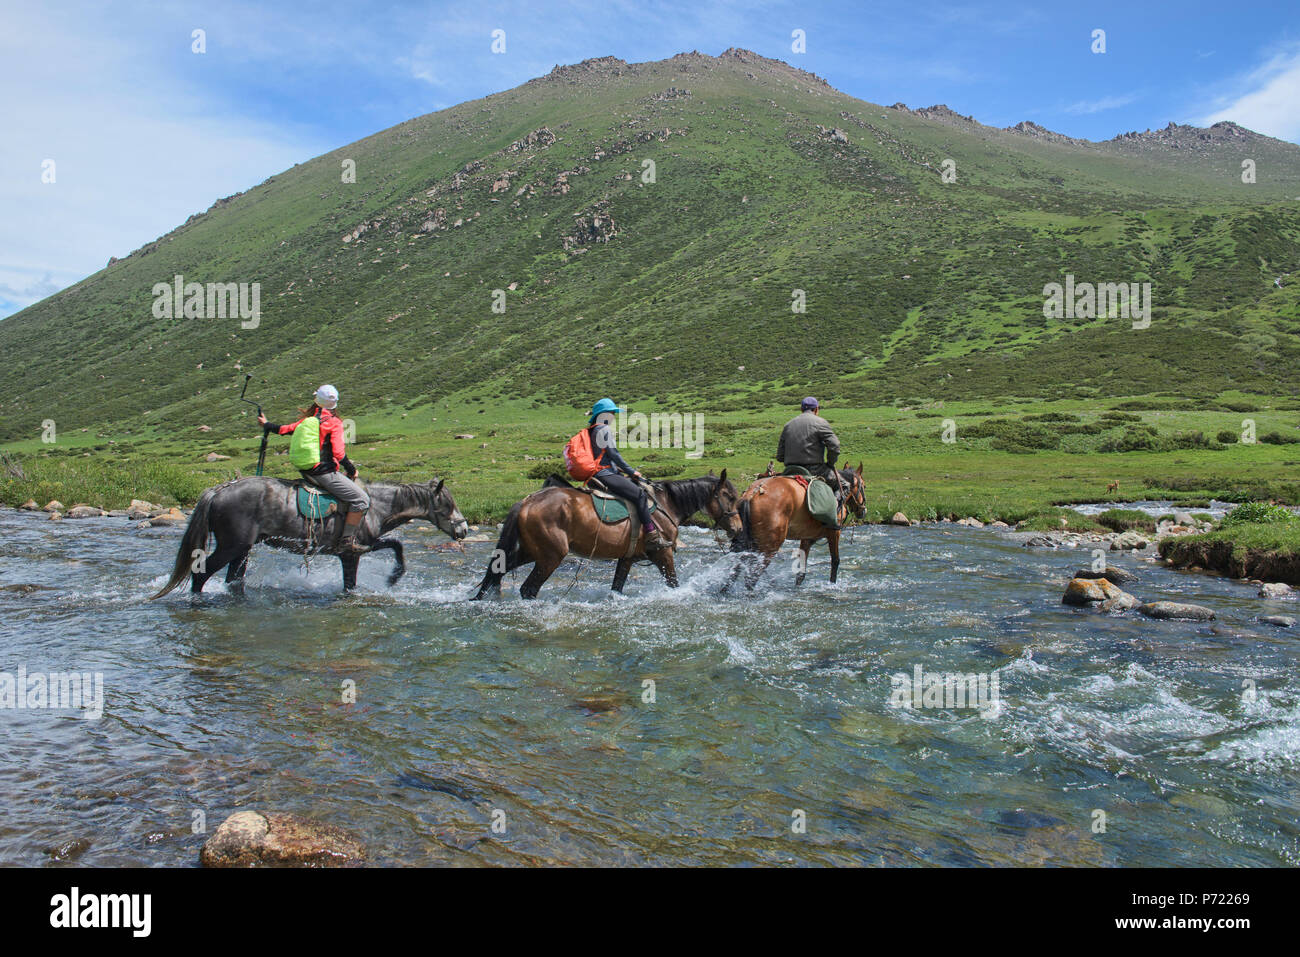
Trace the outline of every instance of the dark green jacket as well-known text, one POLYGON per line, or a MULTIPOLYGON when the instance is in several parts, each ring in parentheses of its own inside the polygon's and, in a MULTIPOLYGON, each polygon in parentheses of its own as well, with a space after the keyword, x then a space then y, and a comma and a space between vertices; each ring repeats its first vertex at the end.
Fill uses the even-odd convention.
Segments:
POLYGON ((839 440, 827 421, 813 412, 803 412, 785 425, 779 441, 776 458, 784 464, 794 464, 806 466, 822 465, 823 457, 826 464, 833 466, 841 450, 839 440))

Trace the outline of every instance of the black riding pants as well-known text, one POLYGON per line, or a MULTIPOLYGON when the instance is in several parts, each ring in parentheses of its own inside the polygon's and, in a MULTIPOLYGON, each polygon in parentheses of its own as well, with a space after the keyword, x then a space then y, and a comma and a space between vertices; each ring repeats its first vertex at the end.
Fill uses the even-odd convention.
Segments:
POLYGON ((634 503, 639 518, 643 526, 653 525, 646 493, 636 482, 612 469, 602 469, 593 478, 603 484, 611 493, 630 500, 634 503))

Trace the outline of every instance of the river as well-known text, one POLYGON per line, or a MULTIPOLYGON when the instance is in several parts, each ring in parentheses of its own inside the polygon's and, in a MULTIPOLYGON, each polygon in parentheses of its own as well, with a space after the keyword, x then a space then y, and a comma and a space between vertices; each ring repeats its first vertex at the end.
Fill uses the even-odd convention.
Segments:
POLYGON ((1300 862, 1300 632, 1258 623, 1260 613, 1287 614, 1296 604, 1258 599, 1249 585, 1165 569, 1131 554, 1115 560, 1142 576, 1129 590, 1141 598, 1192 601, 1216 608, 1217 622, 1163 622, 1077 610, 1059 604, 1069 573, 1091 559, 1082 549, 1032 550, 997 532, 946 525, 858 528, 845 546, 839 584, 828 584, 825 545, 815 547, 807 583, 796 591, 787 561, 776 561, 754 594, 718 595, 731 560, 703 530, 686 530, 679 590, 669 590, 648 565, 636 567, 624 597, 607 592, 613 565, 563 566, 535 602, 521 602, 510 577, 501 602, 464 601, 488 560, 490 542, 444 551, 442 534, 406 528, 409 574, 392 590, 383 585, 389 556, 363 559, 358 593, 341 596, 338 563, 255 549, 244 601, 226 594, 218 579, 198 602, 181 592, 147 602, 168 572, 180 535, 174 530, 138 530, 123 519, 50 520, 7 509, 0 513, 0 671, 103 673, 103 715, 94 721, 68 710, 5 708, 0 783, 0 864, 195 866, 202 841, 229 813, 246 808, 297 812, 354 830, 375 864, 1292 865, 1300 862), (898 707, 897 687, 921 673, 997 679, 993 707, 898 707))

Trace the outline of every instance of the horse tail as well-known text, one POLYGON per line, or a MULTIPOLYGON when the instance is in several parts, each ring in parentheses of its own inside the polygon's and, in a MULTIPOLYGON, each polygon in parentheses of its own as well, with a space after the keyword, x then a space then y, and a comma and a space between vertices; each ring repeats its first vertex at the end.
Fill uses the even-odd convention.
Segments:
POLYGON ((731 544, 730 551, 737 552, 752 550, 753 546, 751 518, 751 509, 752 501, 748 499, 742 499, 737 509, 742 525, 740 533, 736 535, 731 544))
POLYGON ((190 576, 192 567, 192 558, 194 549, 206 549, 209 533, 209 512, 217 487, 204 490, 196 504, 179 546, 171 578, 150 600, 155 600, 172 591, 190 576))
POLYGON ((506 572, 513 570, 531 560, 526 554, 520 540, 519 531, 519 514, 523 503, 521 501, 512 507, 503 524, 501 533, 484 576, 478 586, 478 590, 471 600, 481 600, 488 591, 500 594, 500 586, 506 572))

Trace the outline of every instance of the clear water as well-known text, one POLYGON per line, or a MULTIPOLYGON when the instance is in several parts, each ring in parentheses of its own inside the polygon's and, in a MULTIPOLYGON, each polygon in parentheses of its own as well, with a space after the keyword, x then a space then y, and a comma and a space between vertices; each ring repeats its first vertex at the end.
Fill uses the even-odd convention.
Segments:
POLYGON ((227 595, 218 581, 199 602, 180 592, 152 604, 144 599, 166 578, 179 533, 136 530, 123 520, 64 521, 0 512, 0 671, 103 671, 106 711, 98 722, 55 711, 0 710, 6 745, 0 765, 0 864, 193 865, 205 835, 192 832, 197 811, 210 829, 239 808, 278 809, 320 818, 356 831, 376 863, 837 864, 1285 865, 1300 862, 1300 633, 1259 624, 1258 614, 1291 612, 1296 603, 1258 600, 1250 586, 1165 570, 1133 555, 1118 559, 1141 573, 1140 598, 1198 601, 1219 610, 1217 623, 1159 622, 1066 609, 1059 601, 1068 573, 1091 558, 1084 550, 1027 550, 992 532, 949 526, 857 529, 836 585, 828 585, 825 546, 815 548, 808 582, 796 592, 787 563, 776 562, 754 595, 717 595, 731 561, 704 532, 690 531, 680 558, 684 587, 669 591, 648 566, 637 566, 624 598, 607 592, 612 566, 596 563, 576 579, 568 562, 535 601, 465 602, 492 544, 468 545, 466 554, 428 547, 447 538, 407 529, 409 575, 386 590, 387 556, 363 560, 360 593, 342 598, 337 563, 321 560, 304 576, 298 558, 262 549, 254 553, 246 601, 227 595), (890 707, 891 676, 920 666, 927 671, 999 675, 1000 707, 989 720, 972 711, 890 707), (342 703, 344 681, 356 682, 356 704, 342 703), (644 680, 655 681, 655 703, 642 702, 644 680))

